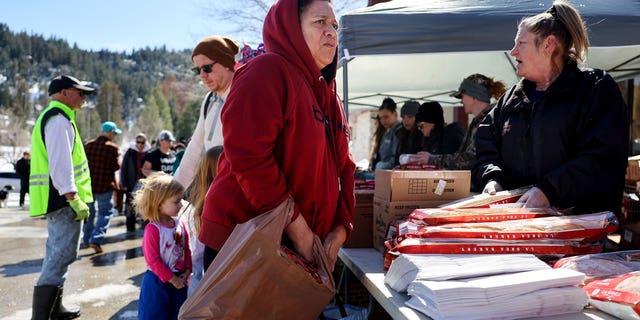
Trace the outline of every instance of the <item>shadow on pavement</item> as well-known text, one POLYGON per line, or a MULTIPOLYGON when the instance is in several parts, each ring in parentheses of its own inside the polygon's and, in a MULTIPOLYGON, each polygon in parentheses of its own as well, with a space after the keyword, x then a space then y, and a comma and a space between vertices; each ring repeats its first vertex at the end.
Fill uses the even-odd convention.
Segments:
POLYGON ((19 276, 27 274, 35 273, 39 273, 41 270, 43 259, 34 259, 30 260, 27 260, 12 264, 7 264, 0 266, 0 273, 6 277, 12 277, 19 276))
POLYGON ((131 248, 132 249, 123 250, 111 251, 99 254, 92 254, 90 259, 93 265, 98 267, 103 266, 111 266, 116 264, 116 262, 125 259, 132 259, 138 257, 143 256, 142 249, 141 247, 131 248))

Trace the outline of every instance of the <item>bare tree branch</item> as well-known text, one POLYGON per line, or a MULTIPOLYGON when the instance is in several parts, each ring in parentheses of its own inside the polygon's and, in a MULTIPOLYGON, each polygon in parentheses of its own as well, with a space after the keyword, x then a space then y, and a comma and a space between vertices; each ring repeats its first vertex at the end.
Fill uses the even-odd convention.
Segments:
MULTIPOLYGON (((272 0, 246 0, 244 1, 208 1, 197 4, 200 8, 199 12, 205 12, 204 17, 206 20, 217 21, 224 21, 224 24, 218 23, 218 25, 222 25, 228 30, 229 34, 224 34, 233 38, 255 44, 262 42, 262 30, 264 18, 271 5, 276 1, 272 0)), ((368 0, 334 0, 333 2, 335 11, 338 18, 343 14, 358 8, 366 7, 368 0)), ((223 31, 217 30, 213 32, 221 35, 223 31)))

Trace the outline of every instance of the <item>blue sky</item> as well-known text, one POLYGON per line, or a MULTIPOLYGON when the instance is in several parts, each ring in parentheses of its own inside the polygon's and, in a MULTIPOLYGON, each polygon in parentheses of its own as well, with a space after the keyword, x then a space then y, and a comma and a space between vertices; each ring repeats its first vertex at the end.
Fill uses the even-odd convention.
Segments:
MULTIPOLYGON (((130 51, 135 48, 156 47, 166 44, 168 49, 191 49, 202 37, 216 33, 225 35, 230 30, 224 23, 208 18, 203 7, 203 1, 185 0, 128 0, 90 1, 68 0, 62 1, 40 0, 2 0, 0 7, 0 22, 5 23, 14 32, 25 31, 30 34, 40 34, 47 38, 51 36, 64 39, 72 46, 75 42, 81 49, 92 50, 108 49, 112 51, 130 51)), ((213 0, 217 2, 240 0, 213 0)), ((247 35, 248 39, 254 35, 247 35)))
MULTIPOLYGON (((237 26, 215 17, 212 12, 214 6, 228 7, 245 0, 127 0, 88 1, 72 0, 57 1, 53 0, 0 0, 0 23, 5 23, 14 32, 25 31, 30 34, 39 34, 47 38, 52 36, 66 40, 72 46, 75 42, 81 49, 94 50, 107 49, 111 51, 121 51, 166 45, 168 49, 192 49, 199 40, 207 35, 218 34, 228 36, 240 42, 246 42, 253 46, 260 42, 261 35, 252 33, 231 33, 237 26)), ((366 0, 341 0, 340 2, 349 3, 348 8, 366 7, 366 0)), ((275 0, 263 0, 266 4, 271 4, 275 0)), ((265 13, 258 13, 261 18, 265 13)))

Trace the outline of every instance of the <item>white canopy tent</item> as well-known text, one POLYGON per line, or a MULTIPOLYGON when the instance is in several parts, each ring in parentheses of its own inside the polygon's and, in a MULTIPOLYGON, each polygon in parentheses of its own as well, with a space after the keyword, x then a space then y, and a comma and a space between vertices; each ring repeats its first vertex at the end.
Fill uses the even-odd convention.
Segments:
MULTIPOLYGON (((339 93, 344 100, 346 110, 370 109, 377 108, 385 96, 390 96, 401 102, 408 99, 440 101, 444 106, 458 101, 448 96, 456 89, 463 78, 474 73, 481 73, 503 81, 510 87, 518 81, 513 58, 508 55, 513 45, 518 23, 523 17, 537 14, 550 7, 553 0, 394 0, 351 12, 342 16, 340 23, 340 56, 341 67, 337 79, 339 93)), ((631 79, 640 74, 640 0, 574 0, 570 1, 580 12, 587 25, 591 44, 586 66, 607 70, 617 81, 631 79)))

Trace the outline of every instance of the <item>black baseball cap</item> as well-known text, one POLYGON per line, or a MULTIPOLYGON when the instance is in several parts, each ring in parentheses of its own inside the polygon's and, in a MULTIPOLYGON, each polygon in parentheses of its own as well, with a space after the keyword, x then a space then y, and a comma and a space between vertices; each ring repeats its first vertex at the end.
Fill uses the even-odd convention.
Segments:
POLYGON ((49 86, 48 91, 49 96, 50 96, 65 89, 74 88, 82 91, 86 94, 92 94, 95 90, 94 88, 90 87, 88 82, 79 80, 74 77, 67 75, 62 75, 54 78, 51 82, 49 86))

